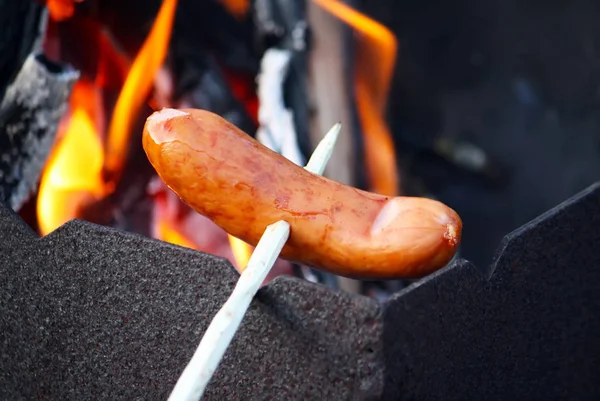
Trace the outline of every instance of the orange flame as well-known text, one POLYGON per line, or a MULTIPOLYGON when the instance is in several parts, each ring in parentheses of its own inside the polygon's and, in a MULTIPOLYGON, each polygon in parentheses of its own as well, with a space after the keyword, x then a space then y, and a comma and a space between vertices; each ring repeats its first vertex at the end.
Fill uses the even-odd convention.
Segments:
POLYGON ((365 156, 369 180, 373 191, 390 196, 396 195, 399 190, 399 182, 394 145, 391 134, 385 120, 385 112, 388 94, 395 64, 397 49, 397 40, 391 31, 381 24, 337 0, 313 0, 313 2, 352 27, 358 33, 355 84, 357 106, 364 134, 365 156))
POLYGON ((82 207, 92 202, 96 202, 109 195, 115 185, 114 180, 124 163, 133 123, 152 87, 154 75, 162 63, 167 52, 177 0, 164 0, 149 35, 129 71, 128 60, 116 51, 105 31, 100 34, 98 43, 100 56, 97 76, 94 83, 82 79, 75 85, 70 101, 71 114, 63 119, 58 135, 60 139, 54 149, 41 178, 37 206, 38 220, 42 236, 46 234, 67 221, 77 217, 82 207), (120 81, 125 80, 111 122, 107 139, 106 153, 101 138, 104 131, 103 122, 101 89, 105 87, 112 78, 111 73, 118 75, 120 81), (110 171, 112 180, 107 181, 103 178, 106 171, 110 171))
MULTIPOLYGON (((183 234, 180 228, 175 226, 172 221, 167 218, 159 217, 156 222, 155 230, 157 239, 180 246, 192 249, 200 250, 192 240, 183 234)), ((241 272, 245 270, 254 248, 245 242, 235 237, 228 234, 229 243, 233 254, 234 260, 231 261, 236 268, 241 272)))
MULTIPOLYGON (((164 61, 169 44, 177 0, 164 0, 150 32, 133 63, 118 50, 107 30, 97 29, 94 38, 98 51, 97 73, 94 80, 80 80, 75 86, 70 101, 71 113, 63 119, 59 134, 60 138, 45 168, 40 184, 37 209, 39 227, 43 236, 71 219, 77 218, 82 207, 100 200, 112 191, 124 164, 135 120, 152 89, 155 77, 164 61), (102 92, 121 89, 110 124, 105 145, 101 141, 103 131, 102 92)), ((189 248, 198 249, 193 240, 185 236, 175 213, 158 213, 153 232, 158 239, 189 248)), ((234 263, 241 271, 245 268, 253 249, 249 244, 229 235, 230 246, 234 256, 234 263)), ((57 13, 61 12, 65 19, 73 13, 72 0, 55 0, 47 2, 57 13)), ((226 1, 225 5, 232 14, 240 16, 248 11, 249 3, 245 1, 226 1)), ((156 200, 168 209, 168 200, 156 200)))
POLYGON ((231 247, 235 260, 235 265, 241 273, 244 271, 253 252, 254 248, 250 245, 234 236, 228 234, 229 243, 231 247))
POLYGON ((109 127, 107 139, 105 171, 111 181, 117 179, 123 168, 133 128, 134 121, 150 93, 153 86, 154 78, 165 59, 170 41, 174 17, 177 6, 177 0, 164 0, 158 13, 152 28, 141 49, 135 59, 117 101, 109 127))
MULTIPOLYGON (((58 142, 44 171, 39 189, 38 210, 39 223, 42 234, 46 234, 65 222, 76 217, 82 206, 101 199, 110 193, 123 168, 135 120, 151 92, 155 77, 166 56, 171 35, 178 0, 164 0, 149 34, 132 64, 116 51, 107 34, 100 37, 100 62, 95 83, 82 80, 75 86, 71 100, 71 115, 60 131, 62 139, 58 142), (115 75, 124 82, 111 119, 105 145, 101 140, 103 130, 102 119, 98 112, 101 99, 100 91, 115 75)), ((393 142, 384 118, 385 106, 394 65, 397 45, 395 37, 386 28, 349 7, 335 0, 313 0, 319 5, 355 28, 361 37, 358 43, 357 66, 355 81, 358 107, 365 137, 365 155, 374 191, 389 195, 396 194, 398 183, 393 142)), ((193 241, 185 237, 177 226, 167 219, 157 220, 156 232, 160 240, 195 249, 193 241)), ((237 238, 228 236, 237 267, 243 272, 254 248, 237 238)), ((68 18, 73 12, 73 3, 81 0, 47 0, 58 18, 68 18)), ((248 13, 250 3, 246 0, 221 0, 224 6, 234 15, 241 19, 248 13)))
POLYGON ((81 80, 74 87, 71 99, 71 115, 61 128, 62 137, 54 148, 42 175, 39 190, 37 205, 37 212, 39 225, 42 235, 49 233, 59 226, 76 217, 81 206, 100 199, 106 195, 107 190, 103 182, 100 178, 104 160, 101 141, 97 133, 96 114, 101 100, 99 95, 92 83, 81 80))
POLYGON ((196 249, 195 244, 189 239, 182 234, 178 228, 173 226, 169 220, 165 219, 159 219, 156 224, 157 239, 187 248, 196 249))

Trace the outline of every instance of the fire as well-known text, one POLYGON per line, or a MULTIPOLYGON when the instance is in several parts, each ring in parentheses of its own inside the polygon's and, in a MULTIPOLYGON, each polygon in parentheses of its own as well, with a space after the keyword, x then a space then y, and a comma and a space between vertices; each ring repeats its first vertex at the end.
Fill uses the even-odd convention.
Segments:
MULTIPOLYGON (((101 28, 95 35, 98 56, 96 77, 82 79, 75 86, 70 104, 70 112, 61 123, 57 142, 41 178, 37 206, 38 220, 41 233, 45 235, 67 221, 78 217, 82 208, 103 199, 114 191, 123 170, 135 124, 145 103, 149 102, 154 107, 159 107, 159 101, 151 96, 156 76, 164 62, 170 42, 178 0, 163 0, 151 30, 133 62, 118 51, 109 34, 101 28), (104 91, 118 90, 119 94, 112 115, 102 108, 104 91), (107 115, 111 117, 106 131, 104 125, 104 119, 107 115)), ((355 89, 361 124, 365 135, 365 158, 373 191, 394 196, 398 191, 398 180, 393 142, 384 118, 387 96, 395 62, 397 46, 396 39, 387 28, 340 2, 335 0, 312 0, 317 4, 355 29, 358 34, 358 51, 356 63, 355 89)), ((182 229, 181 220, 174 213, 157 213, 153 229, 154 236, 168 242, 195 249, 199 248, 189 231, 182 229)), ((256 117, 256 97, 244 78, 233 74, 227 78, 237 97, 241 99, 250 115, 256 117)), ((254 247, 230 235, 229 246, 233 254, 234 263, 241 272, 245 269, 254 247)), ((75 3, 83 0, 46 0, 54 20, 63 20, 75 14, 75 3)), ((220 0, 222 5, 233 15, 240 19, 246 18, 251 4, 248 0, 220 0)))
POLYGON ((41 233, 45 235, 64 223, 76 217, 81 206, 100 199, 107 194, 107 188, 100 178, 104 162, 104 158, 101 141, 97 133, 96 117, 95 112, 100 101, 99 96, 92 83, 80 80, 74 87, 71 99, 71 114, 67 122, 63 123, 64 129, 61 134, 62 138, 54 148, 42 175, 39 190, 37 206, 38 221, 41 233))
POLYGON ((128 62, 113 49, 107 35, 101 35, 98 43, 100 56, 98 73, 94 83, 82 80, 75 85, 70 103, 71 113, 62 120, 58 135, 61 139, 53 151, 41 177, 37 208, 38 220, 41 234, 45 235, 69 220, 78 217, 80 209, 87 204, 97 201, 111 193, 124 163, 133 123, 152 88, 154 76, 164 61, 170 39, 177 0, 165 0, 161 6, 150 33, 126 75, 111 121, 105 146, 102 140, 103 128, 98 123, 102 118, 100 114, 102 99, 101 90, 110 78, 106 72, 110 71, 120 76, 124 75, 128 62))
POLYGON ((183 235, 178 228, 173 226, 169 220, 165 219, 159 219, 156 224, 156 234, 157 238, 170 243, 184 247, 195 249, 197 248, 194 243, 183 235))
MULTIPOLYGON (((166 57, 178 0, 164 0, 151 30, 133 63, 117 50, 106 30, 96 28, 95 38, 98 52, 97 74, 94 80, 82 80, 75 85, 70 103, 70 114, 63 119, 58 135, 61 139, 56 146, 41 178, 37 207, 38 221, 41 234, 45 235, 66 222, 79 216, 81 208, 102 199, 112 192, 123 168, 136 119, 153 88, 155 78, 166 57), (115 90, 120 90, 104 142, 102 103, 103 90, 115 90)), ((154 236, 164 241, 194 249, 198 248, 191 238, 187 238, 180 226, 181 222, 166 201, 157 201, 156 207, 164 207, 167 212, 157 213, 153 229, 154 236)), ((237 238, 228 236, 236 265, 241 271, 245 267, 253 248, 237 238)), ((56 19, 62 20, 72 16, 75 7, 72 0, 54 0, 46 2, 56 19)), ((242 1, 228 1, 223 4, 234 14, 240 16, 248 11, 249 3, 242 1)), ((239 95, 246 96, 243 85, 232 77, 232 81, 239 95)), ((248 101, 249 112, 258 106, 248 101)), ((157 106, 153 98, 150 103, 157 106)))
POLYGON ((164 0, 159 11, 152 28, 142 47, 133 63, 118 99, 109 127, 107 141, 105 170, 109 179, 114 180, 118 177, 122 170, 131 136, 134 122, 152 89, 155 76, 164 61, 170 41, 174 17, 178 0, 164 0))
POLYGON ((364 137, 365 149, 365 157, 371 189, 375 192, 390 196, 398 194, 399 183, 394 146, 390 131, 385 121, 385 112, 388 94, 395 64, 397 48, 397 40, 391 31, 381 24, 337 0, 312 0, 318 5, 356 30, 358 34, 358 46, 356 58, 356 74, 354 78, 356 99, 364 137))
MULTIPOLYGON (((365 159, 372 191, 391 196, 399 194, 399 183, 394 146, 391 134, 385 120, 385 112, 388 94, 394 68, 397 49, 397 41, 395 37, 386 27, 352 8, 336 0, 312 0, 318 5, 330 13, 351 26, 359 33, 358 50, 356 57, 356 75, 354 79, 355 85, 357 104, 364 136, 365 150, 365 159)), ((234 253, 238 267, 243 271, 249 259, 253 249, 249 245, 233 236, 229 236, 230 243, 234 253)), ((232 0, 224 3, 238 3, 232 0)))
POLYGON ((254 248, 245 242, 231 235, 228 235, 229 243, 231 247, 234 256, 235 264, 240 272, 244 271, 253 252, 254 248))

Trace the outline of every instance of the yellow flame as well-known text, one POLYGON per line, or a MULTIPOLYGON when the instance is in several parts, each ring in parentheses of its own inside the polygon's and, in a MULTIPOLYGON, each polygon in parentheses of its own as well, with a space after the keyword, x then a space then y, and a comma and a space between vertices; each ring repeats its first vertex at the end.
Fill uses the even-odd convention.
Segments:
MULTIPOLYGON (((41 177, 37 207, 38 220, 41 233, 46 234, 65 222, 77 217, 82 206, 99 200, 108 195, 114 186, 114 181, 123 167, 135 119, 152 88, 154 76, 164 60, 169 44, 177 0, 164 0, 149 35, 133 63, 121 91, 110 123, 105 150, 101 141, 101 128, 95 125, 95 89, 92 83, 81 81, 76 84, 71 97, 71 116, 66 118, 66 128, 60 132, 62 139, 55 147, 41 177), (107 172, 113 180, 105 182, 103 172, 107 172)), ((102 52, 110 48, 108 41, 100 50, 103 57, 100 62, 108 56, 102 52)), ((103 84, 102 69, 100 67, 96 84, 103 84)), ((122 63, 118 67, 122 70, 128 67, 122 63)))
POLYGON ((235 260, 235 262, 239 271, 242 272, 246 269, 249 259, 253 252, 254 248, 250 245, 234 236, 228 234, 229 241, 235 260))
POLYGON ((112 180, 116 179, 122 171, 133 129, 133 124, 152 89, 155 75, 165 59, 170 41, 174 17, 177 6, 177 0, 164 0, 149 34, 134 61, 119 96, 110 122, 107 139, 105 169, 108 177, 112 180))
POLYGON ((37 206, 38 222, 42 236, 47 234, 66 222, 76 217, 81 206, 95 199, 103 198, 106 190, 100 178, 103 164, 103 156, 102 145, 91 117, 83 106, 76 106, 72 111, 64 136, 54 149, 41 177, 37 206))
POLYGON ((399 190, 399 182, 394 145, 390 131, 385 121, 385 112, 388 94, 396 60, 397 47, 397 40, 391 31, 383 25, 341 2, 336 0, 313 0, 313 2, 352 27, 358 33, 355 84, 357 106, 364 134, 365 154, 368 175, 372 191, 391 196, 397 194, 399 190))

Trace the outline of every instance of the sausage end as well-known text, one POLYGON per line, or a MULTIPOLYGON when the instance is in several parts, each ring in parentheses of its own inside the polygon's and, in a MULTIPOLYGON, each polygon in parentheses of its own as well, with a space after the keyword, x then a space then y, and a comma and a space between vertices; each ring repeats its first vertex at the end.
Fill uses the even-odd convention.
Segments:
POLYGON ((190 116, 190 114, 180 110, 168 108, 163 108, 162 110, 154 112, 153 114, 149 116, 146 122, 146 129, 149 135, 157 145, 172 140, 172 136, 169 129, 165 129, 165 124, 174 118, 179 117, 190 116))
POLYGON ((456 248, 460 242, 461 230, 460 223, 456 222, 446 224, 446 231, 444 234, 444 238, 447 242, 450 248, 456 248))

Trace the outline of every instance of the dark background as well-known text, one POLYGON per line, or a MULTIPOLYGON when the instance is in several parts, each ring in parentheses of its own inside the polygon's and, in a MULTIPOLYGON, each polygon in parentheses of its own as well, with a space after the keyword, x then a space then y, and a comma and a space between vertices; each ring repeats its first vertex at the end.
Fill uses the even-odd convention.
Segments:
POLYGON ((389 117, 398 145, 399 158, 406 173, 419 180, 435 195, 459 212, 464 221, 462 256, 482 267, 489 265, 502 237, 596 181, 600 176, 600 12, 600 3, 593 0, 562 1, 512 0, 438 0, 410 1, 379 0, 363 2, 363 10, 389 27, 399 38, 399 57, 389 105, 389 117), (441 137, 467 141, 481 148, 494 162, 496 172, 485 176, 459 169, 428 151, 434 141, 441 137))

